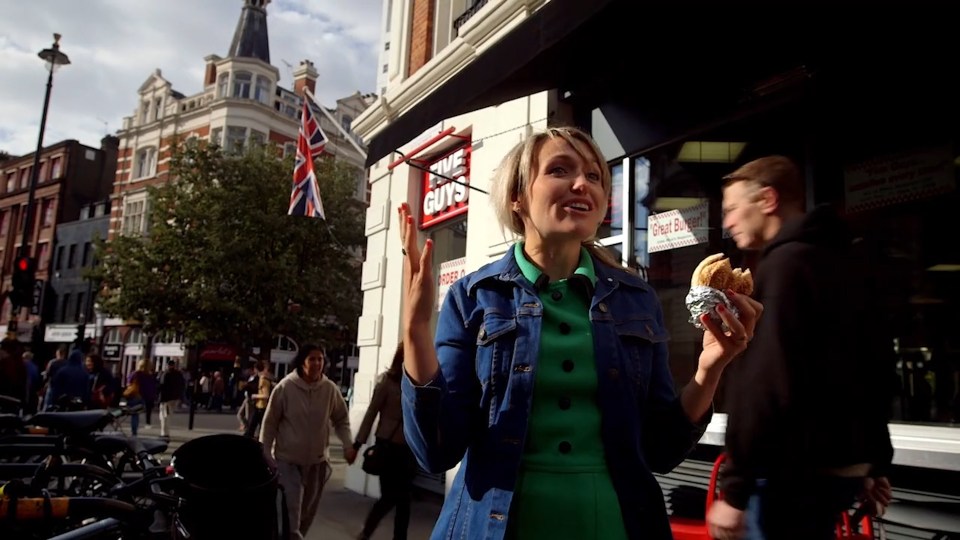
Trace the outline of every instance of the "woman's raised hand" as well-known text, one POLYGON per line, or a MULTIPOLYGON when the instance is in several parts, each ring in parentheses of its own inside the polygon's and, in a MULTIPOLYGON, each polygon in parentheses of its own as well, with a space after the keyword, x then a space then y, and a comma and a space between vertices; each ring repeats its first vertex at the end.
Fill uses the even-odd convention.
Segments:
POLYGON ((432 240, 428 239, 422 249, 418 245, 416 226, 408 204, 403 202, 398 209, 400 238, 404 257, 404 272, 403 283, 404 301, 402 325, 408 330, 418 324, 428 329, 435 308, 436 285, 432 273, 432 255, 433 249, 432 240))
POLYGON ((706 328, 703 340, 703 349, 699 361, 699 368, 708 371, 718 368, 722 369, 734 358, 745 350, 749 342, 753 337, 757 322, 763 311, 762 304, 745 295, 736 294, 732 291, 726 291, 727 296, 736 307, 739 313, 739 317, 735 317, 729 310, 724 309, 722 303, 717 307, 718 315, 729 330, 725 333, 720 324, 707 315, 701 316, 701 321, 706 328))

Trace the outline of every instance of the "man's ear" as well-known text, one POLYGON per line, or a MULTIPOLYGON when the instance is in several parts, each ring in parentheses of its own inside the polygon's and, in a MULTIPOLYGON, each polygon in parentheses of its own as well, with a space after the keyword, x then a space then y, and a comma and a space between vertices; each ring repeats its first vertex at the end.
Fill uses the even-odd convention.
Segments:
POLYGON ((764 214, 769 215, 776 213, 780 207, 779 194, 773 187, 765 186, 759 189, 757 200, 761 210, 764 214))

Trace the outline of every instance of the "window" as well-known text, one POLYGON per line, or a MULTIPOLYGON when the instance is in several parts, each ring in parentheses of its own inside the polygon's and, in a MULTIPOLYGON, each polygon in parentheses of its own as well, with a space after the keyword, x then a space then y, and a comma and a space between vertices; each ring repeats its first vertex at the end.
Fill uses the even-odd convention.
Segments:
POLYGON ((57 248, 55 264, 55 270, 58 271, 62 269, 63 267, 64 258, 65 246, 61 245, 57 248))
POLYGON ((229 80, 229 73, 222 73, 218 76, 217 97, 219 98, 228 97, 229 80))
POLYGON ((51 174, 51 179, 55 180, 61 177, 62 169, 62 157, 56 157, 52 159, 51 174))
POLYGON ((0 212, 0 236, 3 236, 7 234, 9 227, 9 220, 11 213, 9 212, 0 212))
POLYGON ((393 7, 393 0, 387 0, 387 8, 385 14, 385 24, 384 31, 389 32, 391 28, 391 23, 393 7))
POLYGON ((62 295, 62 300, 60 306, 60 322, 67 322, 67 315, 70 303, 71 297, 72 296, 68 293, 62 295))
POLYGON ((252 146, 262 147, 266 145, 267 137, 265 133, 255 130, 250 129, 250 141, 252 146))
POLYGON ((6 192, 11 192, 16 190, 17 184, 17 171, 11 171, 7 173, 6 192))
POLYGON ((74 321, 80 321, 82 316, 85 320, 85 293, 78 293, 77 298, 77 302, 75 308, 74 321))
POLYGON ((391 50, 390 49, 390 42, 388 41, 386 41, 384 46, 384 50, 387 51, 391 50))
POLYGON ((162 117, 163 99, 162 97, 156 99, 154 105, 154 117, 153 115, 154 120, 158 120, 162 117))
POLYGON ((71 244, 68 249, 68 253, 67 269, 71 269, 75 267, 76 251, 76 244, 71 244))
POLYGON ((285 158, 289 156, 296 156, 296 144, 292 142, 288 142, 283 144, 283 157, 285 158))
POLYGON ((139 150, 136 155, 135 172, 134 178, 137 179, 151 177, 155 175, 156 171, 156 149, 152 147, 139 150))
POLYGON ((234 75, 233 92, 232 97, 237 98, 249 99, 251 90, 252 78, 252 74, 248 72, 235 72, 234 75))
POLYGON ((85 242, 83 250, 82 267, 88 267, 90 264, 90 259, 92 251, 92 246, 91 242, 85 242))
POLYGON ((124 206, 123 213, 123 226, 122 230, 124 235, 140 235, 146 233, 147 223, 147 201, 145 197, 142 198, 127 200, 124 206))
POLYGON ((32 167, 28 167, 20 170, 20 189, 27 189, 29 186, 32 171, 32 167))
POLYGON ((228 151, 226 152, 237 154, 242 153, 246 141, 247 131, 245 127, 232 126, 228 126, 226 130, 226 139, 223 147, 228 151))
POLYGON ((341 118, 341 125, 345 131, 350 132, 353 119, 350 115, 343 115, 341 118))
POLYGON ((387 73, 388 71, 388 64, 383 64, 382 69, 382 73, 387 73))
POLYGON ((44 199, 42 203, 42 227, 51 227, 54 223, 54 213, 55 207, 53 199, 44 199))
POLYGON ((269 105, 271 97, 270 93, 271 87, 271 81, 266 77, 258 74, 256 81, 256 86, 254 99, 261 103, 269 105))
POLYGON ((38 260, 37 258, 38 269, 43 270, 49 268, 50 264, 49 258, 49 254, 50 246, 48 242, 44 242, 39 244, 38 249, 38 260))
POLYGON ((141 104, 141 111, 140 116, 141 124, 146 124, 149 119, 149 115, 150 101, 143 101, 141 104))
POLYGON ((49 180, 48 176, 49 168, 49 161, 42 161, 40 168, 40 172, 38 180, 38 184, 49 180))
POLYGON ((216 145, 221 146, 223 142, 223 128, 218 128, 211 129, 210 139, 210 143, 216 145))

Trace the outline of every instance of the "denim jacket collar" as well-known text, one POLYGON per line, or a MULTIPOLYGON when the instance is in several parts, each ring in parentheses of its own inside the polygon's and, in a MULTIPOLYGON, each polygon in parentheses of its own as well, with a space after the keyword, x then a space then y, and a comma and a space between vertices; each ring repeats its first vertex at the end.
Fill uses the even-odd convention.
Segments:
MULTIPOLYGON (((484 266, 475 272, 467 276, 466 290, 468 295, 473 296, 477 287, 489 280, 494 280, 502 282, 512 282, 534 294, 537 292, 535 285, 525 278, 515 259, 513 244, 499 260, 484 266)), ((622 270, 612 268, 593 258, 594 268, 597 280, 597 288, 610 289, 625 286, 639 289, 645 291, 652 292, 650 286, 636 274, 622 270)))

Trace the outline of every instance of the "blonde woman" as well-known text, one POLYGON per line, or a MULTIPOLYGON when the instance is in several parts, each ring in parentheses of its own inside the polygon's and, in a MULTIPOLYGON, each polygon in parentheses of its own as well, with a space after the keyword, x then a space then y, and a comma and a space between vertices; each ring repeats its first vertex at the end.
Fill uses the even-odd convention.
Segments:
POLYGON ((551 128, 530 137, 508 152, 493 181, 491 198, 501 225, 520 237, 502 258, 457 281, 448 292, 439 316, 435 339, 430 332, 435 293, 431 240, 421 249, 411 209, 405 204, 398 210, 405 268, 402 325, 405 376, 402 381, 405 436, 422 467, 437 473, 461 463, 435 528, 433 538, 487 538, 670 539, 671 533, 661 491, 652 473, 672 470, 697 443, 711 416, 711 404, 722 371, 751 339, 761 305, 739 295, 731 299, 741 313, 739 319, 726 310, 719 314, 731 332, 724 333, 711 318, 702 319, 706 328, 698 371, 680 395, 676 395, 667 360, 667 330, 655 291, 638 276, 625 270, 594 241, 611 193, 611 173, 599 149, 588 135, 573 128, 551 128))

